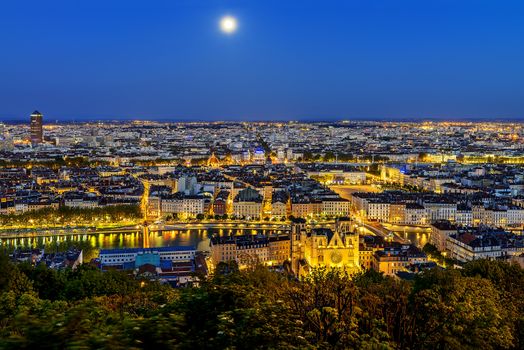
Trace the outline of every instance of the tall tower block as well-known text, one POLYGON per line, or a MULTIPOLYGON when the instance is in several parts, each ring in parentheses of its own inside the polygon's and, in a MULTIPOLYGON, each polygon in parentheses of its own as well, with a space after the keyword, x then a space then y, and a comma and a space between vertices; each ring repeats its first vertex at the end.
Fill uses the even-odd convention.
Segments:
POLYGON ((43 141, 43 115, 37 111, 34 111, 30 116, 30 134, 31 144, 34 145, 41 144, 43 141))

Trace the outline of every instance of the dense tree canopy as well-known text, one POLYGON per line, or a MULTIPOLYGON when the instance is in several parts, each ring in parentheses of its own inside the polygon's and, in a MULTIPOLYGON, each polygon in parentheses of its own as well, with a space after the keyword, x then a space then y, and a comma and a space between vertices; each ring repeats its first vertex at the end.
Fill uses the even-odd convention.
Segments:
POLYGON ((260 267, 239 271, 235 263, 221 264, 213 277, 202 280, 199 286, 176 290, 150 281, 145 282, 120 272, 101 272, 89 266, 82 266, 76 270, 54 271, 42 266, 13 265, 2 255, 0 262, 0 348, 17 349, 109 348, 114 349, 146 348, 151 349, 407 349, 522 349, 524 273, 520 267, 502 262, 478 261, 467 264, 463 270, 432 270, 419 275, 413 282, 402 281, 369 271, 353 277, 336 270, 316 269, 303 281, 260 267))
POLYGON ((0 215, 0 226, 18 226, 23 227, 62 226, 66 224, 75 225, 87 225, 136 221, 142 217, 139 205, 111 205, 102 207, 90 208, 77 208, 62 206, 58 208, 54 208, 50 207, 38 210, 29 211, 19 214, 6 214, 0 215))

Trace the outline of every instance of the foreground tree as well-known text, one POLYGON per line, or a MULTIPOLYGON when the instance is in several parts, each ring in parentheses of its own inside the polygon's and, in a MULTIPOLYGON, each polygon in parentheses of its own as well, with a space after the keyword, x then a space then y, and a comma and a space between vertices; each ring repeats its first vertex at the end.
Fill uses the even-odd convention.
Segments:
POLYGON ((507 318, 508 314, 499 293, 489 280, 476 277, 464 277, 457 271, 452 270, 448 271, 433 270, 424 274, 416 281, 412 298, 412 309, 413 325, 412 332, 409 336, 412 348, 470 349, 480 348, 485 349, 494 349, 509 348, 513 345, 512 327, 507 318))
POLYGON ((340 270, 314 269, 303 281, 255 265, 240 271, 235 263, 220 264, 212 277, 202 280, 200 286, 176 290, 150 281, 145 282, 120 272, 102 272, 86 265, 76 270, 53 271, 44 266, 14 265, 5 257, 0 256, 0 349, 61 349, 66 348, 95 349, 475 349, 519 349, 522 315, 523 272, 520 267, 499 262, 479 261, 467 264, 463 270, 432 270, 418 275, 414 282, 401 281, 370 271, 351 277, 340 270))

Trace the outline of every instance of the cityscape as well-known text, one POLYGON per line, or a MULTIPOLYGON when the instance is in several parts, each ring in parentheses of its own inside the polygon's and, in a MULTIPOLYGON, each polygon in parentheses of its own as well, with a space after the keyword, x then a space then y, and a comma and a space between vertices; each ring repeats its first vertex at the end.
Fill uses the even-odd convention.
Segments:
POLYGON ((410 281, 426 271, 448 269, 462 269, 475 260, 503 261, 522 267, 524 263, 524 131, 521 124, 460 122, 234 122, 188 123, 143 122, 49 123, 39 111, 33 111, 27 124, 2 124, 1 223, 0 241, 13 262, 43 265, 58 271, 87 264, 101 271, 122 271, 135 278, 180 288, 194 286, 232 264, 245 271, 261 266, 277 273, 304 279, 318 268, 333 268, 353 276, 372 271, 394 279, 410 281))
POLYGON ((421 1, 232 1, 89 1, 41 3, 6 3, 0 12, 1 37, 0 102, 0 349, 400 349, 405 350, 524 349, 524 130, 522 44, 524 5, 515 2, 421 1))

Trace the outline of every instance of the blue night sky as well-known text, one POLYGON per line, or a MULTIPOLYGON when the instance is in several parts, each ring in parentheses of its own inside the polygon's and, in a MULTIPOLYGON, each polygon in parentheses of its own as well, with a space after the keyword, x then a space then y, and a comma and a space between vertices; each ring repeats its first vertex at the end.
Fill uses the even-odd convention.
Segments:
POLYGON ((48 119, 110 119, 123 118, 188 120, 335 119, 405 119, 434 118, 451 119, 472 118, 515 119, 524 118, 524 1, 402 0, 319 1, 263 0, 259 1, 191 0, 150 1, 91 0, 5 1, 0 2, 0 120, 26 118, 36 108, 48 119), (218 30, 219 18, 227 14, 235 16, 240 24, 235 35, 225 35, 218 30))

